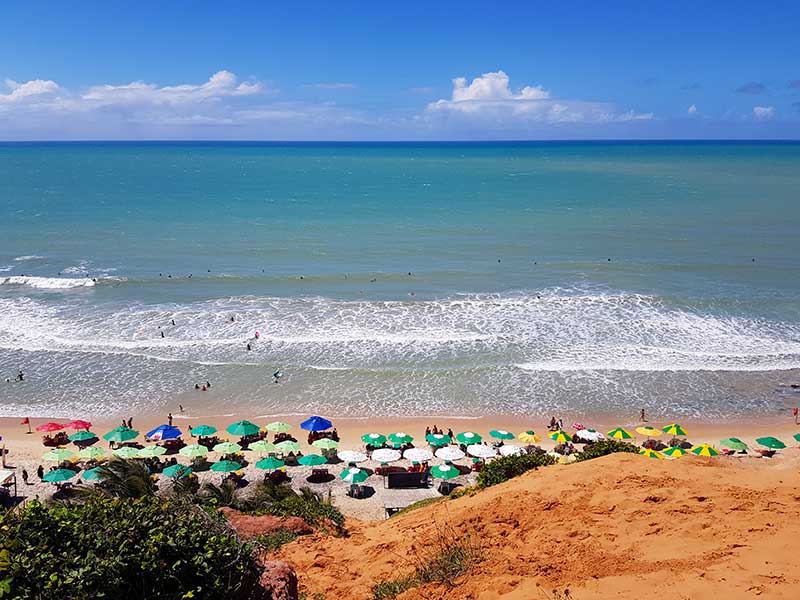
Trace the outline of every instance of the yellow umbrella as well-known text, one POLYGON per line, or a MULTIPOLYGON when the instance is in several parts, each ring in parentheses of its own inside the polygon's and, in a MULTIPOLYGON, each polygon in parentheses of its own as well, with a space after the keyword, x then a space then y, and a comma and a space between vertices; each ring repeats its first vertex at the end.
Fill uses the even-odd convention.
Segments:
POLYGON ((701 444, 691 448, 691 453, 700 456, 711 457, 720 455, 718 451, 712 446, 708 444, 701 444))
POLYGON ((523 432, 518 435, 518 439, 523 442, 530 444, 539 443, 542 439, 532 430, 528 430, 523 432))
POLYGON ((558 443, 562 443, 571 442, 572 439, 571 436, 562 430, 559 430, 549 434, 550 439, 551 439, 558 443))
POLYGON ((608 437, 615 439, 630 439, 633 437, 631 433, 623 428, 619 427, 607 433, 608 437))
POLYGON ((675 458, 685 455, 687 451, 679 447, 673 446, 675 447, 670 447, 663 450, 662 454, 675 458))
POLYGON ((677 436, 684 436, 688 435, 687 431, 678 424, 674 423, 663 427, 661 430, 670 435, 677 436))
POLYGON ((657 437, 661 436, 664 432, 662 430, 655 428, 651 426, 643 426, 635 428, 635 431, 640 434, 649 437, 657 437))
POLYGON ((644 448, 639 451, 639 454, 645 456, 649 458, 653 458, 661 460, 664 460, 664 456, 660 453, 646 448, 644 448))

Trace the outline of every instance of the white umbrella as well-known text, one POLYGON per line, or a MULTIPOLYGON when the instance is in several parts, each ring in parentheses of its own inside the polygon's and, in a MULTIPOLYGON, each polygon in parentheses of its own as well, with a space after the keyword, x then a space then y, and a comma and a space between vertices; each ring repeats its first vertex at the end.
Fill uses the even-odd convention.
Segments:
POLYGON ((337 453, 338 458, 344 462, 350 463, 352 462, 354 463, 363 462, 369 459, 367 456, 361 452, 349 450, 344 450, 337 453))
POLYGON ((387 463, 396 461, 401 458, 401 454, 399 451, 392 449, 377 449, 373 451, 371 456, 372 460, 382 463, 387 463))
POLYGON ((441 459, 446 460, 459 460, 465 457, 465 453, 458 448, 452 446, 438 449, 435 453, 435 456, 441 459))
POLYGON ((523 449, 518 446, 505 444, 499 447, 499 451, 502 456, 509 456, 521 454, 523 449))
POLYGON ((415 462, 422 462, 431 460, 433 458, 433 454, 430 450, 422 448, 412 448, 407 450, 403 453, 403 457, 408 460, 415 462))
POLYGON ((482 458, 491 458, 495 456, 496 452, 494 448, 480 444, 475 444, 467 446, 467 452, 471 455, 475 457, 482 458))
POLYGON ((605 436, 601 433, 594 430, 584 429, 576 431, 576 434, 578 438, 583 440, 595 442, 604 439, 605 436))

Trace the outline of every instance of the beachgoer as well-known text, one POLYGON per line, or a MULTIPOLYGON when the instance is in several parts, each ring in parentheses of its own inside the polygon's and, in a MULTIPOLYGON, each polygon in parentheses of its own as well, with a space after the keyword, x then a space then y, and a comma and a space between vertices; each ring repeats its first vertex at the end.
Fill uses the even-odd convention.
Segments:
POLYGON ((23 469, 22 472, 22 478, 25 485, 28 485, 29 483, 28 479, 29 477, 27 470, 23 469))
POLYGON ((127 427, 127 423, 125 419, 123 419, 122 422, 122 427, 127 427))
POLYGON ((17 377, 17 380, 20 381, 24 381, 24 374, 22 370, 19 370, 17 377))
POLYGON ((558 421, 558 428, 559 430, 563 430, 564 426, 563 425, 563 418, 559 418, 558 421))
POLYGON ((182 414, 184 412, 184 408, 183 408, 182 404, 179 404, 179 410, 182 414))
POLYGON ((425 434, 426 436, 431 434, 431 431, 430 426, 427 426, 425 432, 425 434))
POLYGON ((208 389, 206 385, 203 385, 201 389, 201 391, 202 391, 206 392, 208 389))
POLYGON ((793 415, 795 419, 795 425, 798 425, 798 408, 794 408, 793 411, 793 415))
POLYGON ((175 326, 175 322, 173 318, 171 321, 171 325, 175 326))
POLYGON ((453 432, 451 428, 448 428, 447 436, 453 441, 455 437, 453 432))
POLYGON ((168 423, 171 427, 173 423, 173 416, 171 412, 168 415, 168 423))
POLYGON ((247 351, 251 351, 251 344, 248 342, 246 346, 247 351))
POLYGON ((259 339, 260 338, 260 334, 259 331, 256 331, 255 334, 255 339, 259 339))
POLYGON ((200 386, 197 382, 195 385, 195 390, 200 390, 200 386))
POLYGON ((277 384, 282 376, 283 376, 282 371, 279 369, 273 373, 273 382, 277 384))
POLYGON ((132 429, 132 417, 129 417, 127 424, 127 427, 130 429, 132 429))
POLYGON ((205 386, 206 384, 207 389, 210 389, 211 387, 211 383, 208 381, 207 380, 205 386))
POLYGON ((235 322, 235 317, 233 316, 231 316, 230 320, 231 322, 235 322))
POLYGON ((39 465, 37 469, 37 475, 41 481, 43 479, 44 471, 44 469, 42 465, 39 465))
POLYGON ((645 410, 643 407, 640 412, 640 419, 643 423, 644 422, 646 421, 646 417, 645 410))
POLYGON ((163 331, 160 332, 161 338, 165 338, 165 335, 163 331))

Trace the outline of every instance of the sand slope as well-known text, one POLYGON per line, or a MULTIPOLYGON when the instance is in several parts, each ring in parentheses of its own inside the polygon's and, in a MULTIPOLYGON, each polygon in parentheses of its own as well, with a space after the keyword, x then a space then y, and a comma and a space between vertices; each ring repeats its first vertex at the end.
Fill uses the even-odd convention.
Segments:
POLYGON ((579 464, 548 467, 469 497, 445 501, 378 523, 349 523, 352 534, 349 539, 304 538, 283 548, 280 556, 297 566, 301 589, 338 600, 369 598, 372 584, 413 571, 414 545, 430 540, 442 523, 480 536, 486 559, 455 589, 430 587, 405 593, 402 598, 458 598, 517 600, 550 597, 551 590, 568 588, 574 598, 660 597, 679 598, 723 597, 729 598, 798 598, 800 573, 800 452, 787 449, 781 458, 772 460, 686 457, 673 461, 658 461, 634 455, 615 455, 579 464))

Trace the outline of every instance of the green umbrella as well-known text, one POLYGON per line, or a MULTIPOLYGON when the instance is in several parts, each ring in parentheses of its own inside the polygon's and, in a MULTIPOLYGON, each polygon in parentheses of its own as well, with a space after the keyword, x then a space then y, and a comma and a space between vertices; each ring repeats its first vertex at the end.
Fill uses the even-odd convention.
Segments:
POLYGON ((451 479, 456 477, 460 475, 460 471, 455 467, 450 465, 441 465, 435 466, 431 469, 431 473, 434 477, 442 479, 451 479))
POLYGON ((239 452, 242 448, 239 444, 231 442, 224 442, 218 444, 213 447, 213 451, 223 454, 233 454, 239 452))
POLYGON ((135 458, 139 456, 138 449, 131 447, 122 447, 112 452, 112 454, 120 458, 127 459, 135 458))
POLYGON ((688 451, 676 446, 663 449, 662 454, 675 458, 685 455, 688 451))
POLYGON ((242 465, 238 462, 226 460, 222 460, 214 463, 210 466, 211 470, 218 472, 231 472, 236 471, 242 468, 242 465))
POLYGON ((73 434, 67 438, 72 442, 85 441, 98 438, 96 434, 87 430, 80 430, 73 434))
POLYGON ((83 449, 77 453, 77 456, 82 459, 95 459, 105 454, 105 452, 102 448, 94 447, 95 446, 83 449))
POLYGON ((317 440, 312 443, 312 446, 325 450, 337 449, 340 443, 336 441, 329 438, 322 438, 317 440))
POLYGON ((60 448, 56 448, 42 455, 43 460, 57 462, 68 460, 76 456, 72 451, 66 449, 60 448))
POLYGON ((462 432, 456 435, 456 439, 461 443, 470 445, 475 444, 479 444, 482 440, 481 436, 476 433, 469 431, 465 432, 462 432))
POLYGON ((273 457, 269 457, 260 460, 254 464, 258 469, 269 470, 273 470, 278 469, 284 466, 284 461, 278 459, 273 457))
POLYGON ((182 478, 187 476, 193 472, 192 468, 185 465, 179 464, 175 464, 163 469, 162 474, 169 477, 178 478, 182 478))
POLYGON ((309 454, 299 458, 298 463, 305 466, 316 466, 328 463, 327 462, 327 459, 321 455, 315 454, 309 454))
POLYGON ((683 429, 678 423, 673 423, 662 428, 662 431, 668 434, 675 436, 686 436, 688 435, 685 429, 683 429))
POLYGON ((361 483, 365 481, 368 477, 368 473, 362 469, 356 468, 351 467, 343 470, 340 475, 340 479, 348 483, 361 483))
POLYGON ((625 439, 632 439, 632 434, 624 428, 618 427, 607 433, 609 438, 622 440, 625 439))
POLYGON ((746 450, 748 447, 748 445, 739 439, 740 438, 732 437, 720 440, 720 445, 727 448, 739 451, 746 450))
POLYGON ((243 436, 256 435, 259 431, 259 427, 250 421, 242 420, 227 426, 226 431, 232 435, 243 436))
POLYGON ((101 474, 101 467, 96 467, 85 471, 82 476, 82 479, 89 481, 101 480, 103 478, 101 474))
POLYGON ((407 444, 412 442, 414 438, 404 432, 397 432, 389 435, 388 439, 392 444, 399 445, 407 444))
POLYGON ((248 450, 253 451, 264 453, 267 453, 276 451, 276 446, 272 443, 265 440, 259 440, 248 445, 248 450))
POLYGON ((302 450, 299 444, 290 440, 286 440, 275 445, 277 450, 284 454, 294 453, 298 453, 302 450))
POLYGON ((451 441, 449 436, 441 434, 427 434, 425 439, 430 445, 435 447, 448 445, 451 441))
POLYGON ((199 437, 203 437, 210 436, 217 432, 217 428, 209 425, 202 424, 190 429, 191 434, 199 437))
POLYGON ((381 446, 386 443, 387 438, 383 435, 378 433, 367 433, 369 434, 362 435, 361 438, 364 443, 374 446, 381 446))
POLYGON ((45 481, 52 483, 56 483, 66 481, 72 478, 76 475, 76 472, 68 469, 59 469, 51 471, 44 474, 42 478, 45 481))
POLYGON ((111 431, 103 435, 104 439, 111 442, 122 442, 131 440, 135 438, 139 435, 139 432, 126 427, 119 426, 111 431))
POLYGON ((138 451, 138 458, 150 458, 160 456, 166 453, 166 448, 156 445, 148 446, 139 450, 138 451))
POLYGON ((800 442, 800 433, 796 433, 798 434, 794 434, 793 437, 796 441, 800 442))
POLYGON ((197 444, 191 444, 193 445, 188 445, 180 449, 179 452, 182 455, 191 458, 201 457, 206 456, 208 452, 208 448, 205 446, 197 444))
POLYGON ((281 433, 285 433, 291 430, 293 428, 289 424, 281 421, 277 421, 271 423, 266 426, 266 429, 271 432, 281 433))
POLYGON ((511 440, 515 438, 514 434, 509 432, 505 430, 490 430, 490 436, 498 439, 507 440, 511 440))
POLYGON ((761 445, 771 449, 781 449, 786 448, 786 445, 781 441, 774 437, 769 436, 767 437, 757 438, 756 442, 761 445))

